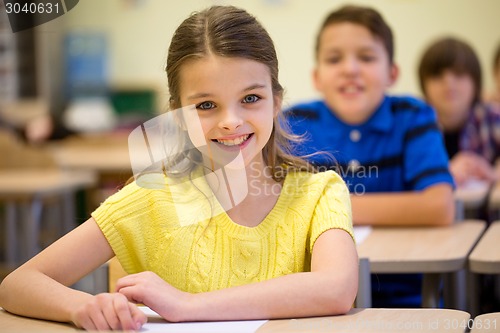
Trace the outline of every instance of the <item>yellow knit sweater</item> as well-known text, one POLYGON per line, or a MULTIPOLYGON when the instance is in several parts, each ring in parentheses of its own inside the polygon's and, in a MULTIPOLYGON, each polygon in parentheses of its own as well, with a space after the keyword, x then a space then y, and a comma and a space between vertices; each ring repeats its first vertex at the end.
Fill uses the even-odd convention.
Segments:
POLYGON ((293 273, 310 270, 311 251, 316 240, 324 231, 334 228, 343 229, 352 236, 352 223, 349 193, 342 179, 332 171, 316 174, 293 172, 287 175, 276 205, 257 227, 246 227, 233 222, 225 212, 216 210, 216 216, 196 221, 197 211, 206 209, 207 198, 199 193, 204 177, 195 180, 196 187, 190 182, 172 190, 165 178, 165 189, 146 189, 138 186, 135 182, 128 185, 105 201, 92 215, 97 222, 125 270, 130 274, 148 270, 154 272, 176 288, 193 293, 216 290, 269 279, 293 273))

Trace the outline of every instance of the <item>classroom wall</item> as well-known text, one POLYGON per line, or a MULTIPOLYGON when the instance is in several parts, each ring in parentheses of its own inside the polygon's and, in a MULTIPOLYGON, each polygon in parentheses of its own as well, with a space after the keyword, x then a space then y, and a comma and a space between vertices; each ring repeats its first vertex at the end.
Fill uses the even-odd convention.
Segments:
MULTIPOLYGON (((81 0, 75 8, 62 17, 39 28, 39 34, 48 41, 45 51, 51 62, 50 66, 59 66, 60 42, 66 31, 104 31, 109 39, 109 80, 112 85, 147 85, 156 87, 160 95, 159 105, 164 105, 167 99, 166 78, 163 69, 169 42, 174 30, 188 14, 213 4, 232 4, 246 9, 257 17, 269 31, 275 42, 280 60, 280 79, 286 90, 286 102, 290 103, 311 98, 317 96, 311 84, 311 71, 314 65, 313 46, 317 29, 327 12, 346 3, 370 5, 379 10, 390 24, 395 34, 396 62, 400 65, 401 75, 392 91, 396 93, 408 93, 420 95, 416 73, 416 67, 423 48, 436 37, 448 34, 463 38, 476 48, 483 66, 485 89, 492 89, 491 60, 495 46, 500 42, 500 0, 372 0, 334 1, 312 0, 235 0, 231 1, 197 0, 167 1, 161 0, 81 0)), ((57 86, 61 80, 56 78, 51 84, 57 86)))

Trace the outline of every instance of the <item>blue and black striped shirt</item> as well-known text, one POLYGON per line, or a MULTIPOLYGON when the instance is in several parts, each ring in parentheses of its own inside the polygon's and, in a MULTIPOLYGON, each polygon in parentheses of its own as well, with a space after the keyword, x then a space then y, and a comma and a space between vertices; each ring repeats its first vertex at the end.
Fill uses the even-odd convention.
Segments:
POLYGON ((453 187, 453 181, 448 169, 448 159, 443 142, 442 135, 438 127, 434 110, 424 102, 413 97, 393 96, 386 96, 380 106, 365 123, 357 125, 347 124, 338 118, 323 101, 315 101, 296 105, 285 112, 294 134, 305 134, 305 141, 295 148, 296 154, 303 155, 318 152, 327 152, 332 155, 319 154, 308 158, 311 162, 326 169, 334 169, 343 177, 352 193, 385 192, 420 190, 438 183, 450 183, 453 187))

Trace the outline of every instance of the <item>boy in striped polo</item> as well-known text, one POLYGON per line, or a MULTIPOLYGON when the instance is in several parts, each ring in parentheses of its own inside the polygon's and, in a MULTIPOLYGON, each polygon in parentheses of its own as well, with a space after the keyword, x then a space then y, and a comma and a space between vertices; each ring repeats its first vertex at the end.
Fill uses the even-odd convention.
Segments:
MULTIPOLYGON (((354 225, 446 225, 452 223, 454 216, 453 180, 449 172, 447 156, 433 109, 422 101, 408 96, 387 96, 386 91, 398 78, 398 70, 393 58, 394 49, 392 31, 379 13, 371 8, 355 6, 345 6, 329 14, 318 33, 316 43, 316 64, 313 74, 314 87, 322 94, 324 99, 296 105, 287 110, 293 133, 304 136, 304 142, 295 149, 298 155, 310 155, 310 160, 316 165, 337 170, 350 188, 354 225)), ((373 287, 374 291, 388 289, 395 290, 389 294, 374 297, 374 305, 389 306, 415 306, 415 300, 404 300, 406 285, 395 286, 403 281, 397 276, 388 288, 378 284, 373 287), (400 299, 391 304, 390 299, 400 299)))

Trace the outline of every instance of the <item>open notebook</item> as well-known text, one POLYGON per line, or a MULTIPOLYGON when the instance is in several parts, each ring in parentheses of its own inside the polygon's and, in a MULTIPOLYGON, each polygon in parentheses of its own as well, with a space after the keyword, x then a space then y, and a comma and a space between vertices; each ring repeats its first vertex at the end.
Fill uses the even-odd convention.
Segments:
POLYGON ((357 245, 360 245, 369 235, 372 231, 372 227, 370 226, 356 226, 352 229, 354 229, 354 235, 356 242, 357 245))

